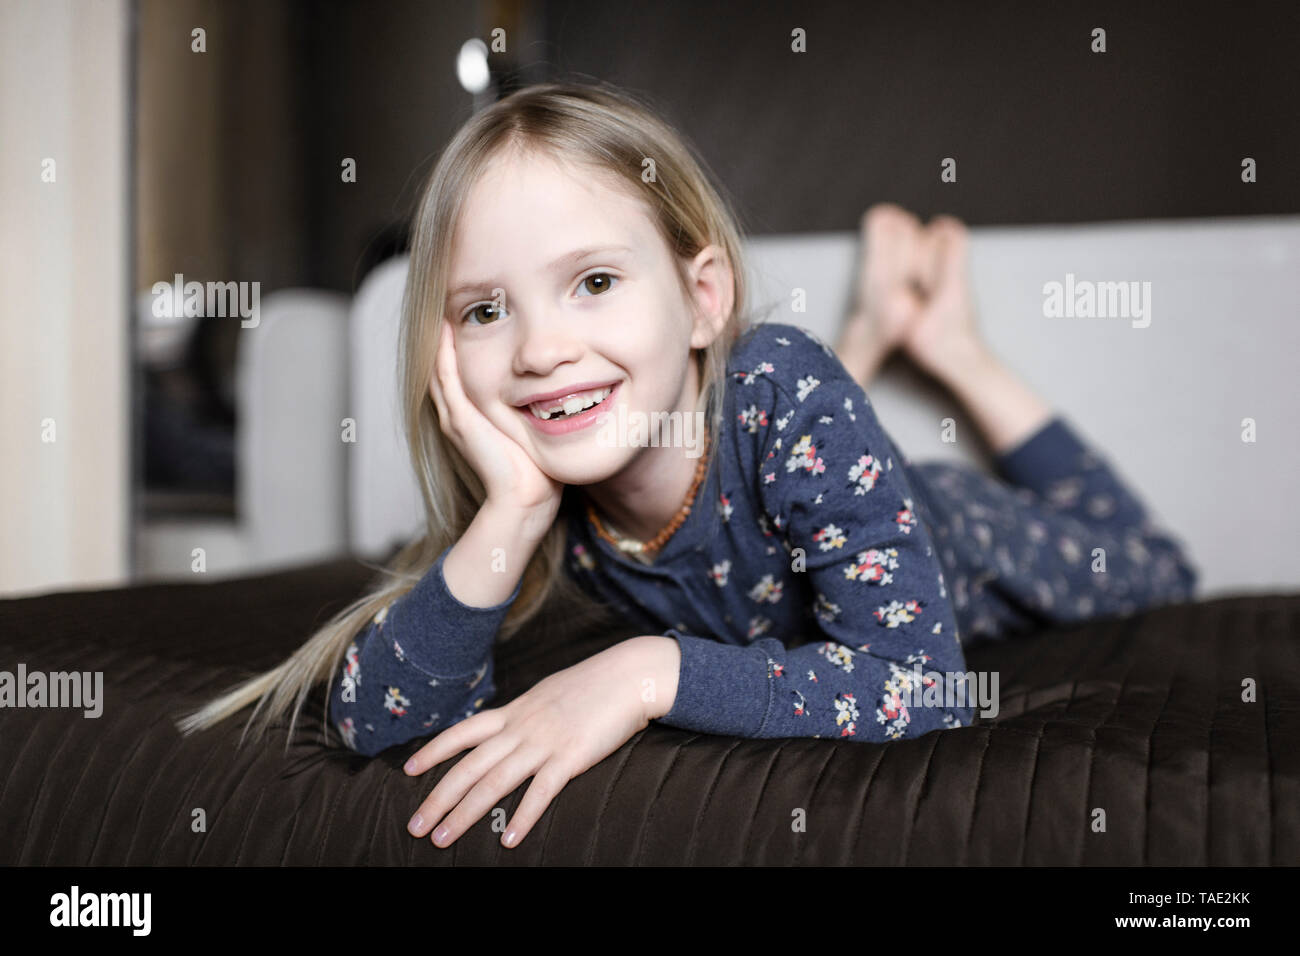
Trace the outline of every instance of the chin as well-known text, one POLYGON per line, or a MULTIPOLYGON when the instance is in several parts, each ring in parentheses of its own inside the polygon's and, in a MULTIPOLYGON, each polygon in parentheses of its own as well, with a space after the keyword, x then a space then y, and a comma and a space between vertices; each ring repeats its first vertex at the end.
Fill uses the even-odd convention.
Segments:
POLYGON ((628 449, 598 447, 593 440, 591 449, 575 447, 566 451, 557 451, 549 455, 533 452, 532 456, 542 471, 550 477, 567 485, 590 485, 609 479, 623 469, 631 460, 628 449))

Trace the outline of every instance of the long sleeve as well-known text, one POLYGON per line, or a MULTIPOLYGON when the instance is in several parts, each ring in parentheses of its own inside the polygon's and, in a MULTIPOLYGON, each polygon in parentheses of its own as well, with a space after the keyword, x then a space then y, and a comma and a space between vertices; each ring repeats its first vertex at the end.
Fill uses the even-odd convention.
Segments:
POLYGON ((342 665, 330 688, 330 716, 348 747, 368 756, 417 737, 432 736, 476 712, 494 696, 492 644, 509 609, 520 592, 522 580, 507 600, 488 609, 464 605, 449 592, 442 570, 449 547, 409 592, 379 612, 349 644, 342 665))
MULTIPOLYGON (((965 664, 954 614, 928 533, 912 512, 912 492, 903 468, 862 390, 827 348, 811 350, 777 349, 770 360, 728 385, 741 391, 740 406, 754 444, 760 505, 758 538, 784 535, 788 554, 777 551, 776 561, 804 561, 815 640, 791 650, 783 643, 797 635, 763 636, 742 647, 670 629, 682 652, 674 707, 659 720, 684 729, 749 737, 840 737, 879 743, 972 722, 975 685, 964 685, 965 664), (956 696, 936 697, 937 691, 958 689, 956 696)), ((745 591, 757 616, 767 604, 804 599, 797 593, 784 593, 771 574, 756 581, 735 582, 745 591)))

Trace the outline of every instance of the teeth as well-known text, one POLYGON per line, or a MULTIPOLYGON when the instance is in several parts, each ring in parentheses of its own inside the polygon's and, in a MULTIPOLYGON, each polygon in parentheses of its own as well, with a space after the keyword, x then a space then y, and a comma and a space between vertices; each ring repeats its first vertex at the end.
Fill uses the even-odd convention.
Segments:
POLYGON ((544 408, 538 403, 532 403, 529 407, 534 415, 543 420, 548 420, 562 411, 565 415, 573 415, 585 409, 600 403, 614 390, 610 387, 602 389, 589 393, 585 396, 579 395, 572 396, 562 404, 553 404, 548 408, 544 408))

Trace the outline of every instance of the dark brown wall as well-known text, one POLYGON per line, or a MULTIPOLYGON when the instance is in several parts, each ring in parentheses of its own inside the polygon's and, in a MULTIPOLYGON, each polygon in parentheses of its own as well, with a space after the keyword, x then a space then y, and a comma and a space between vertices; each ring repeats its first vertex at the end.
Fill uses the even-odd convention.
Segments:
POLYGON ((1300 147, 1300 5, 1289 3, 1015 2, 795 3, 680 0, 652 3, 558 0, 547 5, 549 50, 557 71, 580 71, 641 89, 657 98, 695 141, 739 200, 752 229, 761 233, 851 229, 866 206, 886 198, 927 215, 949 211, 976 225, 1300 212, 1300 178, 1295 173, 1300 147), (1246 155, 1258 160, 1258 183, 1242 184, 1239 164, 1246 155), (940 161, 957 158, 957 183, 940 182, 940 161), (1090 52, 1093 27, 1106 29, 1107 53, 1090 52), (807 53, 790 53, 792 28, 807 33, 807 53))
POLYGON ((514 81, 586 75, 630 86, 653 98, 694 143, 737 201, 747 227, 758 233, 852 229, 868 204, 888 198, 926 215, 949 211, 975 224, 1300 213, 1299 57, 1300 4, 963 2, 856 3, 693 0, 554 0, 319 2, 308 0, 140 0, 140 283, 181 271, 263 281, 263 292, 288 284, 354 290, 368 264, 388 246, 384 230, 406 219, 435 154, 473 107, 454 77, 454 56, 464 39, 510 24, 514 81), (209 53, 198 57, 187 49, 190 23, 208 25, 209 53), (345 155, 358 159, 358 183, 342 184, 338 165, 345 155), (1240 160, 1249 155, 1260 164, 1257 184, 1240 182, 1240 160), (951 155, 958 163, 957 183, 940 182, 940 160, 951 155), (1107 53, 1090 52, 1092 28, 1107 29, 1107 53), (794 27, 807 31, 807 54, 789 51, 794 27))

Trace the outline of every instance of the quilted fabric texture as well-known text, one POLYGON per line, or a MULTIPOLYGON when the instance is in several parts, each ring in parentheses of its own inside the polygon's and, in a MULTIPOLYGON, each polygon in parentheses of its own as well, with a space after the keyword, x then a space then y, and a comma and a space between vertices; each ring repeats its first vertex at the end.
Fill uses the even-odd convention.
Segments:
MULTIPOLYGON (((259 577, 204 584, 162 584, 0 601, 0 671, 103 671, 103 716, 91 720, 75 709, 0 709, 0 864, 9 865, 653 865, 821 864, 1300 865, 1300 595, 1252 595, 1167 607, 1124 620, 1101 621, 969 649, 969 667, 999 672, 1001 713, 974 725, 885 744, 810 739, 749 740, 698 734, 654 724, 564 788, 520 847, 504 849, 486 817, 447 850, 409 836, 404 824, 456 757, 420 778, 408 778, 400 768, 419 740, 368 759, 320 742, 322 693, 313 694, 287 755, 282 727, 262 746, 235 747, 245 716, 185 739, 171 720, 216 692, 278 661, 365 586, 372 572, 355 561, 339 561, 259 577), (1257 701, 1241 701, 1245 678, 1257 683, 1257 701), (206 832, 191 829, 197 808, 204 810, 206 832)), ((498 648, 498 704, 628 634, 566 633, 557 614, 498 648)), ((509 819, 528 783, 500 802, 509 819)))

